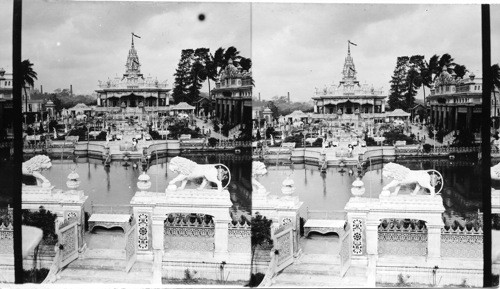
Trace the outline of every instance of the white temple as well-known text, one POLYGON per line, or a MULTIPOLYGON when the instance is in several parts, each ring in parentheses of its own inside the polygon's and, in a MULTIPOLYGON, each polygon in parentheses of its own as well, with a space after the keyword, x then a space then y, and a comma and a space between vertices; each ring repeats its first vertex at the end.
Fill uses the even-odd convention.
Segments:
POLYGON ((361 85, 356 77, 357 72, 354 63, 350 50, 350 41, 348 44, 348 53, 344 65, 342 73, 342 79, 338 85, 332 85, 323 89, 316 89, 314 96, 312 98, 314 102, 314 114, 352 114, 356 113, 367 114, 376 114, 385 112, 385 97, 382 88, 376 89, 372 86, 365 84, 361 85))

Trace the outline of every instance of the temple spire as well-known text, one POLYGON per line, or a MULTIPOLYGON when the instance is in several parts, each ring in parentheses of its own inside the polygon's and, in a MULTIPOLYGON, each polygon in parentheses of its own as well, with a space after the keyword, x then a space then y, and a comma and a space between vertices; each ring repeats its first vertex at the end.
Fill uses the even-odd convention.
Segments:
POLYGON ((139 60, 136 49, 135 50, 134 43, 134 37, 141 38, 141 37, 137 35, 132 32, 131 35, 131 47, 127 58, 126 67, 126 73, 127 75, 134 74, 140 75, 140 65, 139 60))
POLYGON ((356 46, 358 45, 354 43, 349 40, 348 41, 348 53, 346 58, 345 59, 344 67, 342 73, 343 75, 341 83, 353 83, 357 84, 358 82, 356 79, 356 71, 353 59, 351 56, 350 50, 350 46, 352 45, 356 46))

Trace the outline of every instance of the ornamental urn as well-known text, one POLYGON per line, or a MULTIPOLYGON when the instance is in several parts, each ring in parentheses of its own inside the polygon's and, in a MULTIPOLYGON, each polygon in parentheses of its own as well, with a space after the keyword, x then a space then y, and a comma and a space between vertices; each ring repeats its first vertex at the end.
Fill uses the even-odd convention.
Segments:
POLYGON ((148 190, 151 186, 150 177, 145 173, 147 172, 143 172, 138 178, 140 180, 137 182, 137 186, 141 191, 145 191, 148 190))
POLYGON ((67 187, 72 190, 77 189, 79 186, 80 185, 79 176, 75 171, 73 171, 68 175, 67 179, 69 180, 66 183, 67 187))
POLYGON ((351 192, 354 197, 358 197, 362 196, 365 192, 364 184, 361 180, 360 177, 357 177, 355 181, 352 184, 351 192))
POLYGON ((294 182, 291 178, 290 180, 290 176, 288 176, 282 183, 282 185, 281 192, 286 195, 288 195, 293 194, 295 190, 294 182))

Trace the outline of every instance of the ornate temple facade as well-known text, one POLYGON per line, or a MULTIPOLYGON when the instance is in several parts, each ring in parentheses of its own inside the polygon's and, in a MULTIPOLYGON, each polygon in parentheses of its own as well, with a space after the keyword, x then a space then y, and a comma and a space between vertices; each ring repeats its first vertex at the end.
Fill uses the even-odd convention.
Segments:
MULTIPOLYGON (((467 75, 463 78, 459 78, 455 75, 448 72, 445 66, 442 72, 437 78, 431 91, 431 95, 427 99, 430 106, 430 122, 437 128, 451 131, 462 129, 468 130, 478 134, 481 128, 482 98, 482 78, 476 78, 473 73, 467 75)), ((494 95, 492 92, 491 97, 492 110, 491 115, 498 115, 498 100, 495 104, 494 95)))
POLYGON ((229 62, 225 69, 220 74, 219 80, 216 83, 216 87, 211 92, 212 98, 215 99, 215 115, 221 122, 225 123, 240 124, 251 120, 252 114, 252 75, 251 71, 243 71, 241 68, 234 65, 232 60, 229 60, 229 62))
POLYGON ((169 110, 169 100, 171 88, 167 88, 167 81, 160 82, 152 77, 144 77, 141 72, 139 58, 132 39, 132 43, 128 55, 126 63, 126 70, 122 77, 117 77, 103 81, 99 81, 99 89, 96 91, 98 95, 96 112, 119 112, 129 114, 139 114, 153 112, 163 114, 169 110))
POLYGON ((360 113, 361 114, 371 114, 373 115, 385 113, 385 103, 386 95, 384 95, 382 89, 376 89, 365 84, 361 85, 356 77, 357 72, 350 52, 350 48, 348 45, 348 53, 346 57, 342 74, 342 79, 338 85, 332 85, 321 90, 316 89, 314 96, 312 98, 314 102, 314 114, 323 114, 327 117, 332 114, 345 115, 360 113))

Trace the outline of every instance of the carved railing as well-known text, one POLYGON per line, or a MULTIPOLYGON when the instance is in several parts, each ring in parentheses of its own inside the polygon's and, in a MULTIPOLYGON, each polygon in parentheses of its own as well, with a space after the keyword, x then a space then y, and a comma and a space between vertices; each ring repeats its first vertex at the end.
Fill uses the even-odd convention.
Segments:
POLYGON ((441 256, 444 257, 467 258, 483 258, 483 239, 484 237, 482 228, 473 228, 469 229, 465 228, 441 228, 441 256))
POLYGON ((13 254, 13 227, 11 222, 7 225, 3 223, 1 224, 0 225, 0 254, 13 254))
POLYGON ((91 214, 97 213, 100 214, 131 214, 132 212, 132 208, 130 205, 126 204, 117 204, 113 205, 97 204, 91 203, 91 214))
POLYGON ((379 254, 384 255, 415 256, 423 256, 427 255, 427 229, 423 223, 419 222, 413 222, 409 223, 402 221, 392 220, 394 221, 385 222, 381 223, 378 228, 378 250, 379 254))
POLYGON ((395 150, 397 155, 398 154, 411 154, 415 155, 419 154, 440 154, 459 153, 478 152, 482 149, 479 147, 439 147, 431 148, 429 152, 427 153, 421 148, 415 147, 397 147, 395 150))
POLYGON ((345 220, 346 218, 346 212, 342 210, 309 210, 307 207, 306 212, 306 220, 311 219, 317 219, 336 220, 345 220))
POLYGON ((251 251, 251 226, 247 223, 242 224, 238 223, 234 224, 231 222, 228 226, 228 233, 229 237, 228 242, 228 248, 229 252, 234 252, 247 253, 251 251))
POLYGON ((339 158, 351 158, 353 156, 352 152, 338 152, 338 150, 335 154, 336 157, 339 158))
POLYGON ((215 226, 212 218, 207 218, 203 219, 203 216, 199 215, 195 218, 192 218, 188 215, 177 214, 174 216, 170 216, 165 220, 164 227, 164 245, 166 250, 214 251, 215 246, 214 242, 215 230, 215 226))
POLYGON ((272 281, 276 274, 278 256, 273 249, 270 254, 271 256, 271 260, 269 264, 264 277, 260 284, 259 283, 258 287, 269 287, 272 285, 272 281))
POLYGON ((4 140, 0 141, 0 148, 9 148, 13 147, 13 140, 4 140))

